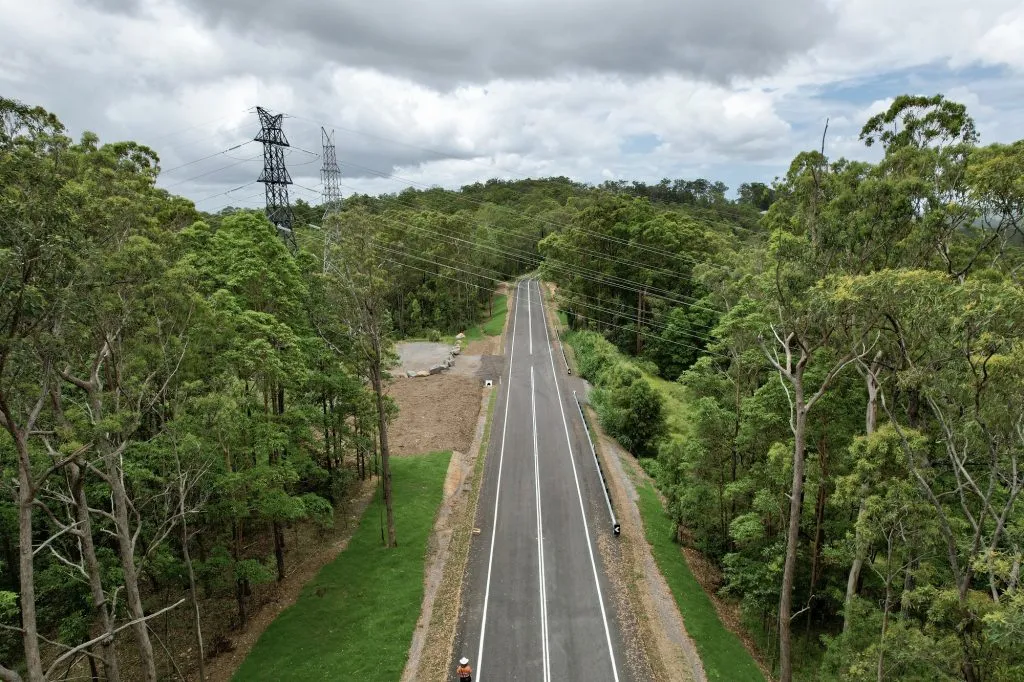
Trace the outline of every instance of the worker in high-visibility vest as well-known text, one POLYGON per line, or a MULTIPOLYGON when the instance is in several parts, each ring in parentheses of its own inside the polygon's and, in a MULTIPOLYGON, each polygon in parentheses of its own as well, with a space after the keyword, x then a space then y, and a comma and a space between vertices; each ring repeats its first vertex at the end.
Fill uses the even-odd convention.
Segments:
POLYGON ((472 682, 472 670, 469 664, 468 658, 464 657, 459 661, 460 665, 457 669, 457 672, 460 682, 472 682))

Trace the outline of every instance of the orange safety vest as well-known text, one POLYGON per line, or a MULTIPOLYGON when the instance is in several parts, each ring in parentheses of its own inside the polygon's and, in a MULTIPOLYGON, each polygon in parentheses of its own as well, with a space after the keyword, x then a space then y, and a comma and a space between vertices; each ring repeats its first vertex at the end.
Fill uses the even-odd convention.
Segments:
POLYGON ((461 666, 461 664, 457 669, 457 673, 460 679, 470 679, 472 672, 470 665, 461 666))

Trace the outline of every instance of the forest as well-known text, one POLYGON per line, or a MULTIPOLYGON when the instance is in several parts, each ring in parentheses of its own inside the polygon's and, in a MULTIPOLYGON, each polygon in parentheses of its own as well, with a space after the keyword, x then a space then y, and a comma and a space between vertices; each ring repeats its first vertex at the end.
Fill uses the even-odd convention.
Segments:
POLYGON ((558 288, 555 301, 605 429, 641 460, 666 499, 680 541, 698 549, 721 573, 720 595, 737 602, 763 658, 779 679, 880 679, 1007 680, 1024 678, 1024 597, 1019 588, 1024 516, 1016 502, 1024 480, 1024 291, 1024 142, 983 145, 966 108, 943 97, 903 96, 864 125, 861 139, 882 152, 879 163, 827 158, 821 150, 801 153, 775 183, 745 182, 731 200, 723 183, 703 179, 587 184, 560 177, 351 196, 332 210, 298 201, 294 254, 258 211, 228 208, 212 215, 156 186, 161 167, 156 150, 131 142, 102 143, 92 132, 73 140, 53 113, 0 98, 0 508, 0 680, 200 678, 224 631, 244 630, 255 593, 288 574, 296 529, 327 529, 359 481, 378 476, 389 508, 385 545, 403 541, 391 517, 388 430, 395 408, 384 391, 397 338, 440 338, 471 326, 485 313, 496 284, 536 271, 558 288), (189 638, 160 638, 169 619, 185 623, 189 638), (177 669, 182 650, 192 651, 190 670, 177 669))
POLYGON ((769 208, 754 226, 739 219, 716 223, 703 215, 609 195, 574 217, 567 229, 540 242, 546 276, 559 286, 581 372, 597 386, 596 403, 603 425, 643 461, 665 495, 682 541, 699 549, 721 569, 721 593, 738 601, 778 679, 881 680, 885 679, 1024 680, 1024 595, 1019 591, 1024 517, 1017 499, 1024 483, 1024 292, 1020 273, 1024 260, 1024 143, 982 145, 966 107, 943 98, 902 96, 864 124, 860 139, 884 152, 878 164, 827 158, 820 150, 801 153, 771 189, 769 208))

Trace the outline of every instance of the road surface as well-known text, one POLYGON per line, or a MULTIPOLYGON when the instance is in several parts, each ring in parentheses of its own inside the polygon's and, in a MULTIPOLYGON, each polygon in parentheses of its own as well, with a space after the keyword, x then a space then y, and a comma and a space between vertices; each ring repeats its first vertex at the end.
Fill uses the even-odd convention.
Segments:
POLYGON ((524 280, 517 285, 514 310, 506 341, 506 367, 499 389, 475 524, 480 530, 471 547, 454 658, 470 657, 475 681, 529 680, 541 682, 571 680, 594 682, 627 680, 616 616, 597 541, 600 534, 615 542, 601 482, 571 390, 566 387, 566 372, 558 342, 547 325, 538 281, 524 280))

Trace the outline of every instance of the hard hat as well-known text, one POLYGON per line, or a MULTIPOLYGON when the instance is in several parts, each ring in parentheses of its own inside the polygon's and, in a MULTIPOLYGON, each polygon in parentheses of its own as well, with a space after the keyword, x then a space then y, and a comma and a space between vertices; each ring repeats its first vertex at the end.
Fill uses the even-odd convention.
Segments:
POLYGON ((466 665, 469 663, 469 659, 465 657, 464 657, 460 659, 460 664, 462 665, 466 665))

